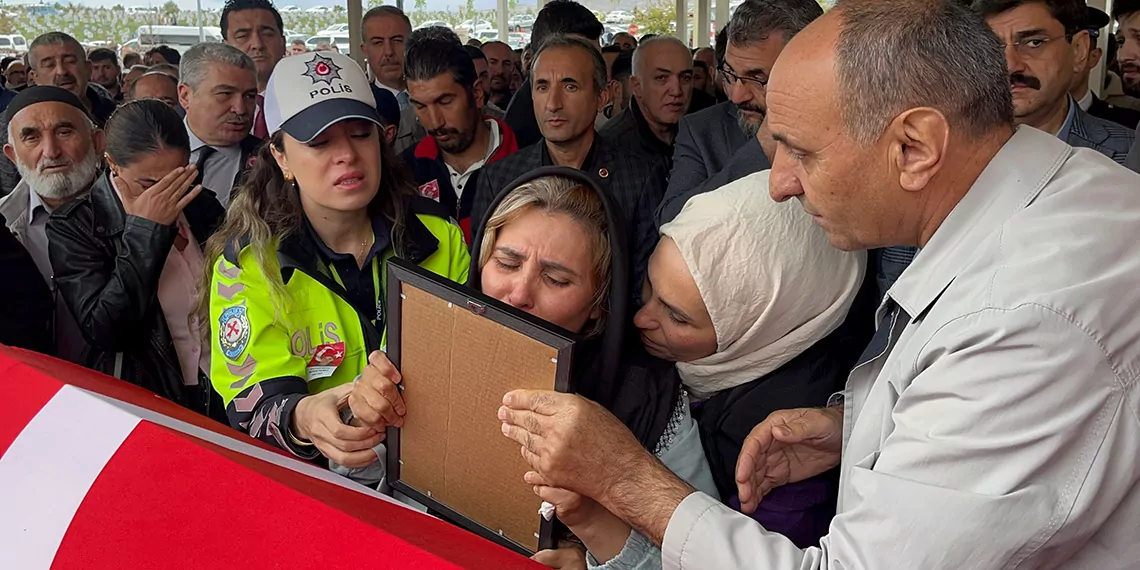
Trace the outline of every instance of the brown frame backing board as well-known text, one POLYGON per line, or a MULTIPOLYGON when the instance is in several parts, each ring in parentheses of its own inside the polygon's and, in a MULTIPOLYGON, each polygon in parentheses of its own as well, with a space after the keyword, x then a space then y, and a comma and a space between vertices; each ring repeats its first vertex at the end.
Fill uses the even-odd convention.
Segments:
POLYGON ((407 420, 403 428, 387 428, 387 482, 395 489, 424 504, 448 520, 526 556, 554 546, 553 525, 538 514, 541 501, 521 478, 529 468, 521 454, 519 445, 503 436, 496 414, 504 394, 514 388, 568 391, 574 339, 571 334, 497 301, 393 257, 388 264, 387 294, 388 320, 388 357, 401 372, 407 420))

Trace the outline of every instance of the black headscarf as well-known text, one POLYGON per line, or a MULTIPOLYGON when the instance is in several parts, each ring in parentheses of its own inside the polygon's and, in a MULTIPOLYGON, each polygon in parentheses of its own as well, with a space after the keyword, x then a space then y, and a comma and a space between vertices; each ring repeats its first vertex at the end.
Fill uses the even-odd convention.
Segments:
POLYGON ((487 209, 486 219, 479 221, 473 232, 469 286, 481 292, 480 265, 480 251, 487 223, 504 198, 519 186, 542 177, 553 176, 568 178, 594 191, 603 205, 609 225, 608 235, 611 249, 611 275, 606 326, 602 334, 579 342, 575 350, 571 381, 571 390, 606 407, 625 423, 645 447, 652 450, 664 431, 680 392, 680 381, 672 364, 648 356, 630 323, 633 309, 630 305, 632 265, 625 232, 627 222, 612 198, 590 174, 573 168, 552 166, 535 169, 514 180, 498 193, 487 209))

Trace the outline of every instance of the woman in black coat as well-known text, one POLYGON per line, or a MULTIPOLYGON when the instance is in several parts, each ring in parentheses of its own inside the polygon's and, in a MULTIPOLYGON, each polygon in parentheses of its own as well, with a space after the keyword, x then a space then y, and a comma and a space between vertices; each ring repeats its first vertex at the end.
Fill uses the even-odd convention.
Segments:
POLYGON ((176 112, 158 100, 141 100, 126 104, 113 114, 105 128, 107 171, 96 180, 89 195, 53 212, 47 226, 55 283, 89 345, 84 365, 143 387, 199 413, 223 417, 224 411, 210 404, 212 392, 201 362, 208 362, 208 346, 193 315, 203 272, 202 245, 224 217, 224 210, 212 193, 192 185, 198 172, 188 161, 190 150, 186 128, 176 112))

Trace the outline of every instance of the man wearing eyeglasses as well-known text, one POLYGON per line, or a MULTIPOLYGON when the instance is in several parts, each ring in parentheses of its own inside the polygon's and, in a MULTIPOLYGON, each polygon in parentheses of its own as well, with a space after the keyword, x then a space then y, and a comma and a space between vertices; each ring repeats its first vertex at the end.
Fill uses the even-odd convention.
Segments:
POLYGON ((785 45, 793 36, 822 14, 822 10, 815 0, 747 0, 737 7, 727 28, 728 44, 723 59, 718 66, 724 90, 730 100, 684 117, 679 124, 673 154, 673 166, 665 197, 655 216, 658 226, 671 221, 692 196, 714 190, 743 176, 770 168, 770 162, 756 137, 766 113, 765 89, 768 73, 785 45))
POLYGON ((1134 130, 1093 116, 1081 109, 1068 93, 1075 74, 1086 66, 1089 53, 1090 35, 1088 29, 1086 6, 1082 0, 975 0, 972 7, 985 18, 990 27, 1005 44, 1005 52, 1013 100, 1015 121, 1055 135, 1075 147, 1091 148, 1123 165, 1134 138, 1134 130))

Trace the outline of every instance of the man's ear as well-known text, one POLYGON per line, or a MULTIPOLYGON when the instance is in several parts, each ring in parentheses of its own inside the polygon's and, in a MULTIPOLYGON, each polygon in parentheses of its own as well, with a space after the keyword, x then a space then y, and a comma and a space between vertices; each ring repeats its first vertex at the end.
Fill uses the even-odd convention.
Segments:
POLYGON ((1090 68, 1094 68, 1098 65, 1100 61, 1103 56, 1103 50, 1098 47, 1090 49, 1087 66, 1090 68))
POLYGON ((923 190, 929 182, 940 170, 949 145, 950 127, 944 115, 938 110, 926 106, 905 111, 893 120, 884 133, 884 142, 888 144, 892 163, 899 172, 899 182, 904 190, 915 192, 923 190))
POLYGON ((105 152, 105 132, 101 129, 96 127, 92 132, 92 141, 93 151, 101 155, 105 152))
POLYGON ((478 109, 482 109, 484 105, 485 97, 484 87, 482 83, 482 78, 476 78, 472 88, 472 92, 477 110, 478 109))
POLYGON ((13 164, 17 164, 17 158, 13 145, 9 143, 4 145, 3 150, 4 154, 13 164))
POLYGON ((191 90, 190 86, 187 85, 180 82, 177 88, 179 105, 184 109, 189 109, 188 103, 191 90))
POLYGON ((634 95, 641 98, 641 84, 639 78, 636 76, 631 76, 630 79, 631 90, 634 95))
POLYGON ((1074 56, 1073 71, 1078 74, 1085 69, 1088 64, 1091 39, 1087 30, 1084 30, 1074 35, 1072 40, 1071 47, 1074 51, 1074 56))
POLYGON ((611 95, 608 89, 601 89, 598 94, 598 107, 599 112, 606 107, 609 103, 611 99, 611 95))

